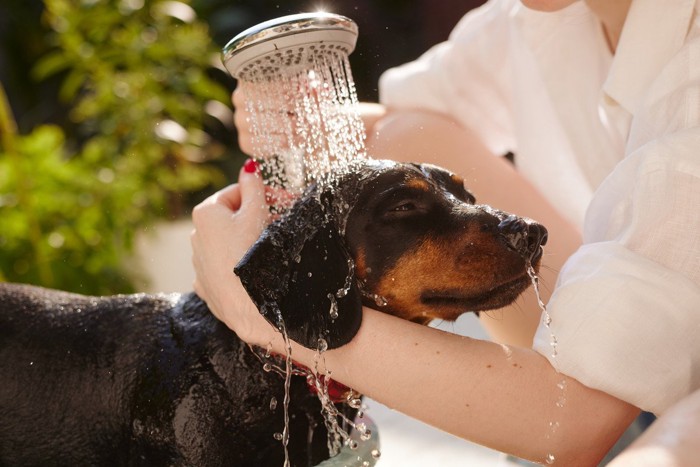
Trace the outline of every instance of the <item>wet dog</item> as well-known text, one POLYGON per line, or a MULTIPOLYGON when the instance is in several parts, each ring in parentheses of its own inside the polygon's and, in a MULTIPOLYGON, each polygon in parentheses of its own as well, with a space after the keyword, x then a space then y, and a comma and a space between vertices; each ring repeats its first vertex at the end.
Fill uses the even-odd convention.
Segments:
MULTIPOLYGON (((91 297, 21 285, 0 283, 0 465, 283 465, 283 447, 272 435, 283 430, 282 406, 270 403, 284 398, 284 380, 277 373, 264 371, 259 355, 212 315, 196 294, 91 297)), ((460 178, 434 166, 370 161, 329 183, 308 190, 283 217, 271 224, 235 269, 259 310, 271 323, 308 348, 336 348, 350 341, 360 327, 363 304, 421 324, 435 318, 455 319, 464 312, 497 308, 512 302, 530 283, 526 265, 538 266, 547 232, 541 225, 476 203, 460 178)), ((327 434, 317 397, 308 391, 305 378, 294 376, 291 387, 289 455, 293 465, 315 465, 328 457, 327 434)), ((341 403, 340 408, 352 417, 352 410, 341 403)))

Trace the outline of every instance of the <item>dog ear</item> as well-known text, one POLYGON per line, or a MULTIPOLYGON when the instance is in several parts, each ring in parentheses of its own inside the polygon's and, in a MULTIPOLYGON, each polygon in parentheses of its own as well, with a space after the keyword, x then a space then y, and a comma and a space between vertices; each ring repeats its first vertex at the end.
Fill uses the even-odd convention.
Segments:
POLYGON ((291 339, 308 348, 337 348, 349 342, 358 331, 362 316, 362 304, 361 295, 354 273, 354 266, 338 227, 335 215, 326 192, 321 198, 315 194, 305 195, 281 218, 270 225, 234 269, 251 298, 265 318, 281 332, 284 328, 291 339))

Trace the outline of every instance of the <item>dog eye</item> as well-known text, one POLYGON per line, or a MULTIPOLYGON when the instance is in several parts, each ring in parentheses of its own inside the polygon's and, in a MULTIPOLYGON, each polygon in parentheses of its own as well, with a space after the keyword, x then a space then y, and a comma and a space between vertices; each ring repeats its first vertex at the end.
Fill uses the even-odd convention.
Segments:
POLYGON ((393 212, 401 212, 412 211, 416 209, 416 205, 412 202, 405 202, 393 207, 391 210, 393 212))

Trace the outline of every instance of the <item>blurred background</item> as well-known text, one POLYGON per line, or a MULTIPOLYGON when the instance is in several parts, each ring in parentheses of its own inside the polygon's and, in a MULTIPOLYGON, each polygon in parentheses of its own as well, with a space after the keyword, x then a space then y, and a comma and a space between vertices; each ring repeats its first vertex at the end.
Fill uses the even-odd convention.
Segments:
MULTIPOLYGON (((387 68, 415 58, 429 46, 445 39, 463 13, 484 2, 477 0, 361 0, 328 2, 244 0, 0 0, 0 281, 31 283, 89 294, 121 293, 159 288, 153 277, 168 273, 170 268, 159 260, 134 261, 136 249, 150 249, 168 242, 168 234, 152 233, 164 225, 188 218, 193 205, 234 178, 246 156, 238 151, 229 95, 236 84, 221 68, 219 52, 231 37, 250 26, 278 16, 320 9, 349 16, 358 23, 360 31, 357 48, 350 58, 360 100, 376 100, 378 76, 387 68)), ((170 252, 189 261, 189 250, 170 252)))

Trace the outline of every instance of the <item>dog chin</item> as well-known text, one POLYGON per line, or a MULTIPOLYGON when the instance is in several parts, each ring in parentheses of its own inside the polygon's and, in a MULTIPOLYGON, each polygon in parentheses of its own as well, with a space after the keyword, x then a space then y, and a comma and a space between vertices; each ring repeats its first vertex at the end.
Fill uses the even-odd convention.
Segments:
POLYGON ((496 309, 504 307, 514 302, 531 284, 531 278, 525 273, 524 275, 488 290, 477 294, 454 291, 440 291, 432 290, 423 292, 421 299, 422 303, 432 309, 431 318, 438 319, 455 320, 462 314, 466 312, 476 312, 496 309))

